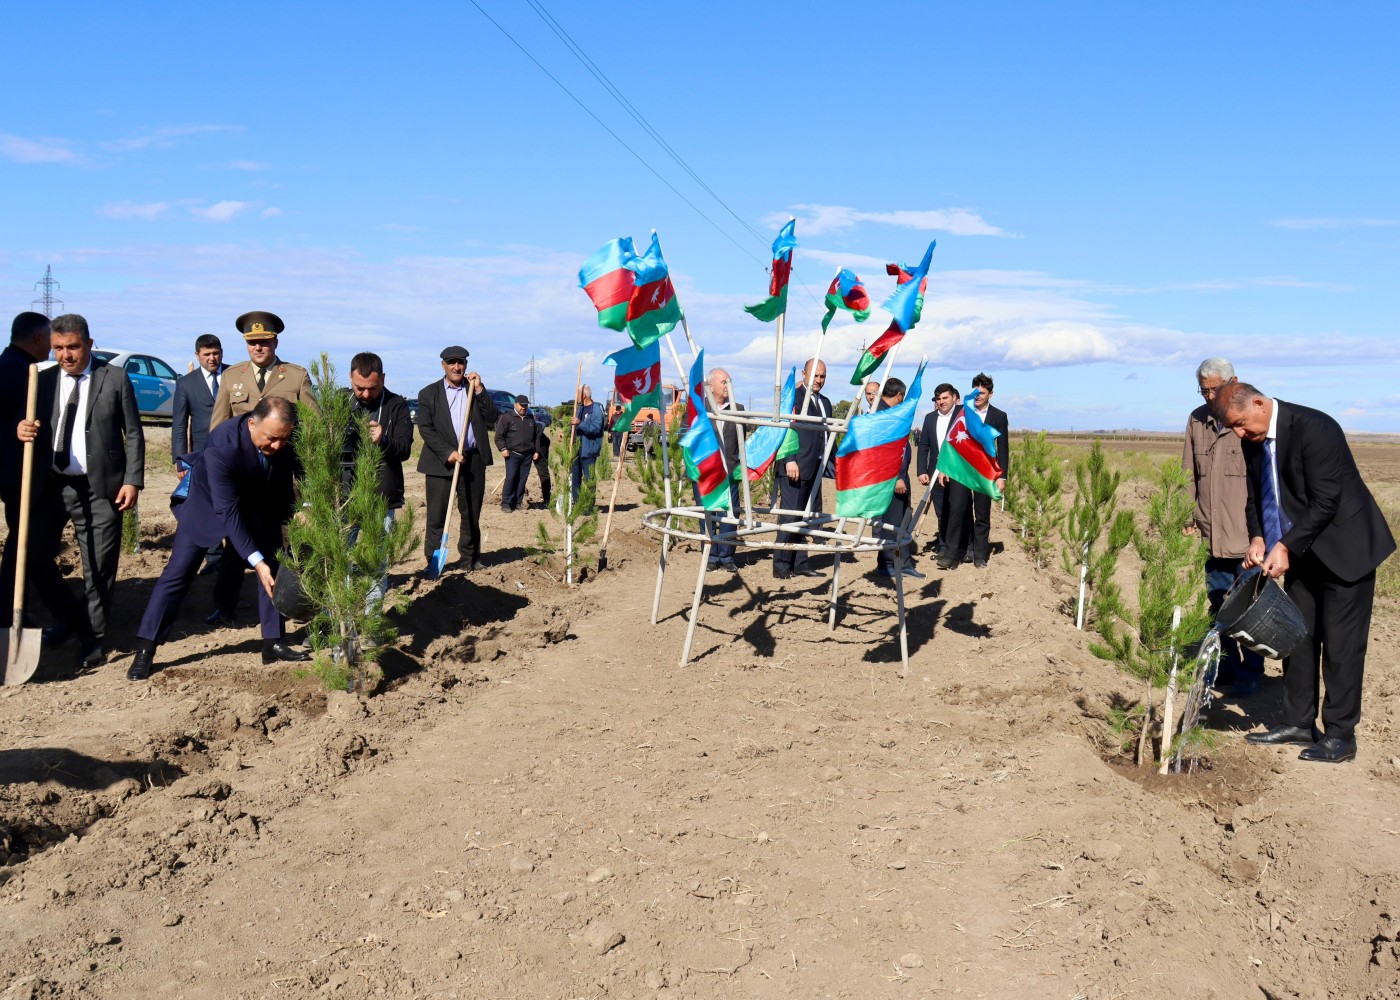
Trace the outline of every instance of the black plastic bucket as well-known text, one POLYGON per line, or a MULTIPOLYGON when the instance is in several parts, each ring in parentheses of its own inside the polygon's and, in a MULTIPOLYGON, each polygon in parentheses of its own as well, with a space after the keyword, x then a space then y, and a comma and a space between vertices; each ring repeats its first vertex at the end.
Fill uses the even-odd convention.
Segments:
POLYGON ((272 598, 273 604, 282 616, 289 619, 305 622, 314 617, 318 610, 316 605, 307 597, 295 572, 288 565, 278 565, 272 598))
POLYGON ((1288 657, 1301 642, 1307 639, 1307 626, 1300 611, 1277 582, 1262 575, 1260 568, 1254 567, 1240 575, 1225 596, 1216 619, 1221 632, 1247 648, 1270 658, 1281 659, 1288 657))

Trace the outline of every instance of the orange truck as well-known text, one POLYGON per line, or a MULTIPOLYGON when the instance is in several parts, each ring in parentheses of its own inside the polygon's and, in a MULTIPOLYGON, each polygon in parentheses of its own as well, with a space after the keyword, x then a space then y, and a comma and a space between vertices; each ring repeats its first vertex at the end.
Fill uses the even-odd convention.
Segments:
MULTIPOLYGON (((667 422, 668 431, 677 431, 683 423, 686 405, 684 392, 673 384, 663 384, 661 388, 663 399, 663 408, 668 415, 667 422)), ((643 407, 634 417, 627 439, 627 445, 630 450, 642 449, 647 425, 659 427, 662 411, 656 407, 643 407)), ((614 403, 610 413, 609 426, 612 426, 625 410, 625 405, 614 403)))

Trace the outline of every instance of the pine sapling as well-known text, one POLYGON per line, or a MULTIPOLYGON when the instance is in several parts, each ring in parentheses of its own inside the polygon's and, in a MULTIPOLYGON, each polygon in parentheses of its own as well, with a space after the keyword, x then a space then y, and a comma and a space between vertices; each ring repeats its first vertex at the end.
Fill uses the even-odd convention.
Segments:
POLYGON ((1105 530, 1111 527, 1116 512, 1121 475, 1108 469, 1106 457, 1101 441, 1096 438, 1086 459, 1075 464, 1076 494, 1061 528, 1061 535, 1065 543, 1062 553, 1062 564, 1067 573, 1074 574, 1078 569, 1079 589, 1076 610, 1076 628, 1083 630, 1086 611, 1086 592, 1096 587, 1099 578, 1106 566, 1110 571, 1116 563, 1117 552, 1131 540, 1131 535, 1121 538, 1118 550, 1111 549, 1114 536, 1110 529, 1110 551, 1097 553, 1094 550, 1105 530))
POLYGON ((1043 567, 1049 540, 1064 517, 1062 488, 1063 482, 1063 464, 1056 458, 1047 432, 1042 431, 1037 434, 1024 434, 1016 460, 1013 462, 1009 484, 1008 508, 1019 524, 1023 543, 1037 569, 1043 567))

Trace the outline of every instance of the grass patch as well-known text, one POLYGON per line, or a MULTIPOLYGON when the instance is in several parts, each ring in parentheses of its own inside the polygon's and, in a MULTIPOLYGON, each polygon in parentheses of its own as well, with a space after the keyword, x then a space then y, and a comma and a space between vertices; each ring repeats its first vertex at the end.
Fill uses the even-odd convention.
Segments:
MULTIPOLYGON (((1376 587, 1377 595, 1391 602, 1400 603, 1400 558, 1393 554, 1377 569, 1376 587)), ((1390 503, 1382 503, 1381 508, 1393 534, 1400 535, 1400 504, 1390 503)))

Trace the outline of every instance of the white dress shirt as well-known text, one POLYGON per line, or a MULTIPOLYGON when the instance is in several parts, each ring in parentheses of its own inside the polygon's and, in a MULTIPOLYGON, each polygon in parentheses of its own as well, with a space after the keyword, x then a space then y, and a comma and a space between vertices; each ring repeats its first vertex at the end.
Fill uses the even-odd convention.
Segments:
MULTIPOLYGON (((67 467, 61 468, 54 464, 53 470, 61 474, 73 476, 87 475, 86 450, 86 418, 89 406, 92 377, 92 364, 90 359, 88 365, 81 374, 82 378, 77 382, 78 404, 70 445, 71 460, 67 467)), ((62 433, 62 422, 74 385, 74 378, 66 372, 60 373, 57 397, 57 422, 54 428, 54 441, 56 449, 58 436, 62 433)))
POLYGON ((955 408, 952 408, 947 414, 939 413, 936 419, 936 440, 939 447, 946 441, 948 431, 953 419, 955 408))

